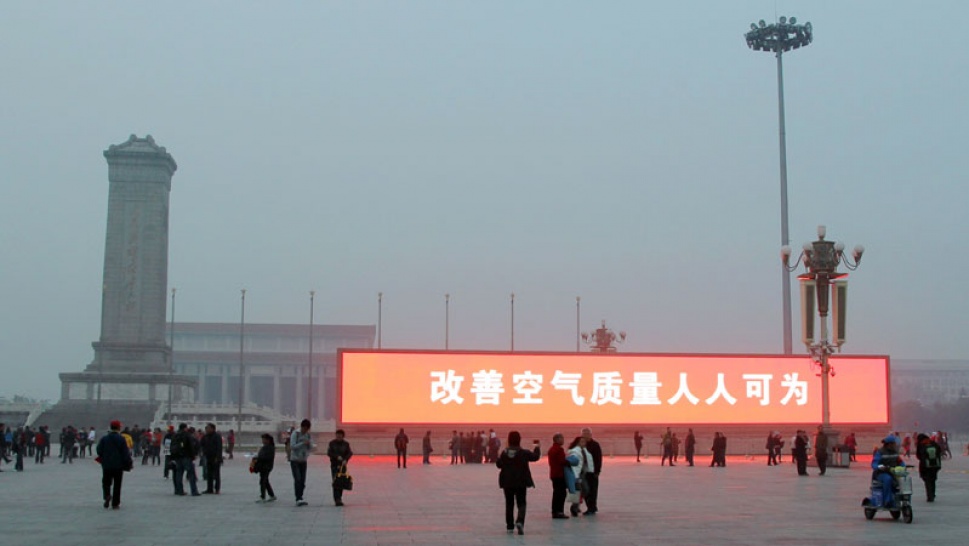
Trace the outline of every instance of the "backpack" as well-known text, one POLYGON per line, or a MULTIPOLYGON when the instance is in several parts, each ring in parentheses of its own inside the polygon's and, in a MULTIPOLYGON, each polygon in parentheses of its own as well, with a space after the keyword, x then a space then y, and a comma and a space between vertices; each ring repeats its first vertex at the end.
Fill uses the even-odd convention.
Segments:
POLYGON ((938 448, 933 445, 928 445, 925 450, 926 455, 925 464, 926 468, 941 468, 941 461, 939 457, 938 448))

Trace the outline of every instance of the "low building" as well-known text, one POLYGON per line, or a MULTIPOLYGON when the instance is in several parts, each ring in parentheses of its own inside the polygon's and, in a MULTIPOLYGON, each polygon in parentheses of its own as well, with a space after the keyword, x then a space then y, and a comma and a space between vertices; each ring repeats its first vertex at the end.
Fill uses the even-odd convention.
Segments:
POLYGON ((939 402, 952 402, 969 396, 969 360, 896 359, 891 360, 891 394, 893 403, 915 401, 929 405, 939 402))

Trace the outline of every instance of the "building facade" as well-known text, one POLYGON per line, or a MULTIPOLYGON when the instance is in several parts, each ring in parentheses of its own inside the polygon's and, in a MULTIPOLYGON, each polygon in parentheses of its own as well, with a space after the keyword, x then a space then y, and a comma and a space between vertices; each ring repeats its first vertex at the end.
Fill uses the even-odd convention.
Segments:
POLYGON ((176 323, 174 327, 174 368, 176 374, 194 378, 197 382, 195 404, 238 405, 241 396, 244 404, 254 404, 272 409, 296 421, 303 418, 330 420, 336 418, 337 380, 337 348, 373 348, 376 330, 374 325, 314 325, 312 332, 312 351, 309 325, 277 324, 245 324, 244 330, 239 323, 176 323), (240 374, 244 379, 240 393, 240 374))
POLYGON ((937 402, 952 402, 969 396, 969 360, 893 359, 891 363, 891 394, 893 403, 917 401, 925 405, 930 405, 937 402))

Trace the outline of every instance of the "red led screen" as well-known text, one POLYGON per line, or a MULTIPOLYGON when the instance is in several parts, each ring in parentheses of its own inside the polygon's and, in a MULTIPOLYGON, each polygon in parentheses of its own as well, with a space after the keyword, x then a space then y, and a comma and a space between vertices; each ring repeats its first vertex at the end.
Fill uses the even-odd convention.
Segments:
MULTIPOLYGON (((340 422, 348 424, 417 423, 464 424, 554 424, 578 421, 591 424, 754 424, 813 423, 821 421, 821 379, 808 356, 660 354, 519 353, 384 351, 340 351, 340 422)), ((889 358, 880 356, 848 357, 831 357, 835 375, 830 380, 831 423, 886 424, 889 418, 889 358)))

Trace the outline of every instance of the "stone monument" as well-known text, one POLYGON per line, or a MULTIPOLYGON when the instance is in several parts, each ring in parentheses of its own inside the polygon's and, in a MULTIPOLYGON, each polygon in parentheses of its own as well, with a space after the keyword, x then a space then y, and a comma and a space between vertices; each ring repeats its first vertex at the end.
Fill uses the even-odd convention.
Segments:
POLYGON ((150 135, 142 139, 132 135, 125 143, 110 146, 104 154, 108 164, 109 191, 102 294, 101 332, 99 340, 93 343, 94 358, 84 371, 77 373, 61 373, 62 390, 60 402, 37 421, 54 427, 70 424, 103 428, 109 419, 119 418, 127 424, 148 425, 163 403, 173 400, 194 400, 195 378, 174 374, 171 349, 166 342, 169 197, 172 177, 178 166, 165 148, 158 146, 150 135))

